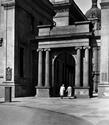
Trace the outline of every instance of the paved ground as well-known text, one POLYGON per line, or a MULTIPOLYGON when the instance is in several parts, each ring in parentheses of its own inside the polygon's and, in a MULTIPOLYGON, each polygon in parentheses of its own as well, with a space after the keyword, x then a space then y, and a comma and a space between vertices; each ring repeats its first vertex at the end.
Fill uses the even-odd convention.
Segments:
POLYGON ((16 98, 10 103, 2 103, 2 99, 0 105, 0 125, 109 125, 109 99, 100 99, 96 98, 88 99, 70 99, 64 98, 66 99, 54 98, 41 98, 32 97, 28 98, 16 98))

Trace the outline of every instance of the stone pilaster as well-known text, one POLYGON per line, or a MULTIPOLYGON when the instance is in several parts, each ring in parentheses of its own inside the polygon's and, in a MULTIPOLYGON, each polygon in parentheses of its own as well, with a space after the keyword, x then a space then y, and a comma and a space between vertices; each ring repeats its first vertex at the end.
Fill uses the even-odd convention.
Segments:
POLYGON ((98 47, 94 47, 93 50, 93 93, 96 93, 98 88, 98 57, 99 59, 98 55, 99 57, 98 51, 98 47))
POLYGON ((50 49, 45 49, 46 53, 45 64, 45 87, 49 88, 50 84, 49 86, 49 53, 50 49))
POLYGON ((99 97, 106 97, 108 96, 109 98, 109 0, 101 0, 101 26, 102 24, 101 33, 101 53, 100 68, 100 82, 98 88, 98 93, 99 97))
POLYGON ((0 86, 0 91, 4 91, 3 94, 4 97, 4 93, 5 93, 5 99, 7 98, 6 96, 10 94, 10 96, 15 97, 15 73, 14 75, 15 67, 15 51, 16 53, 15 48, 15 1, 13 0, 3 0, 1 1, 1 5, 3 8, 3 16, 2 18, 4 23, 3 28, 3 47, 4 51, 3 49, 4 55, 4 75, 3 84, 4 85, 0 86), (13 90, 11 91, 7 91, 7 90, 11 89, 13 90))

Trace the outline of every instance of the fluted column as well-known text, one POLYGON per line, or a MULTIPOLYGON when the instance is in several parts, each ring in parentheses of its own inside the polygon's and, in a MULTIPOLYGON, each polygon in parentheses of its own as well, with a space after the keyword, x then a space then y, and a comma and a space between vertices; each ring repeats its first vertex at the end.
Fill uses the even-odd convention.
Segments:
POLYGON ((46 53, 45 64, 45 87, 49 87, 49 53, 50 49, 45 49, 46 53))
POLYGON ((84 47, 85 50, 83 64, 83 87, 88 87, 89 85, 89 47, 84 47))
POLYGON ((42 87, 42 53, 43 49, 39 49, 37 50, 38 52, 38 87, 42 87))
POLYGON ((76 69, 75 82, 75 87, 80 87, 80 65, 81 51, 81 47, 78 47, 76 48, 77 52, 77 58, 76 65, 76 69))

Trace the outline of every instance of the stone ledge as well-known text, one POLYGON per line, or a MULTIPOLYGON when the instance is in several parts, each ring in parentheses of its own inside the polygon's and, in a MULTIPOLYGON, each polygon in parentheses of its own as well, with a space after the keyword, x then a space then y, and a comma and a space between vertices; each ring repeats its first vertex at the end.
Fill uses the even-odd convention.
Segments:
POLYGON ((4 81, 3 84, 0 85, 0 86, 9 87, 15 86, 14 82, 15 83, 14 81, 4 81))
POLYGON ((39 89, 49 89, 51 87, 47 87, 41 86, 43 87, 37 86, 34 88, 39 89))

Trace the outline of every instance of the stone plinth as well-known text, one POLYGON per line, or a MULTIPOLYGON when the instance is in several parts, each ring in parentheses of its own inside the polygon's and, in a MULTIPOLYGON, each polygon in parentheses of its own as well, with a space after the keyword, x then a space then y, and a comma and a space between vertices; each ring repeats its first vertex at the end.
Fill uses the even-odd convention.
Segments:
POLYGON ((41 87, 43 88, 37 87, 36 88, 36 97, 49 97, 50 96, 49 93, 49 88, 46 88, 44 87, 45 88, 41 87))
POLYGON ((79 87, 81 88, 74 88, 74 96, 77 98, 89 98, 90 97, 89 88, 87 88, 89 87, 85 88, 79 87))
POLYGON ((104 85, 99 85, 98 92, 98 97, 102 98, 100 97, 102 97, 106 98, 104 97, 109 97, 109 85, 106 85, 102 84, 104 85))

